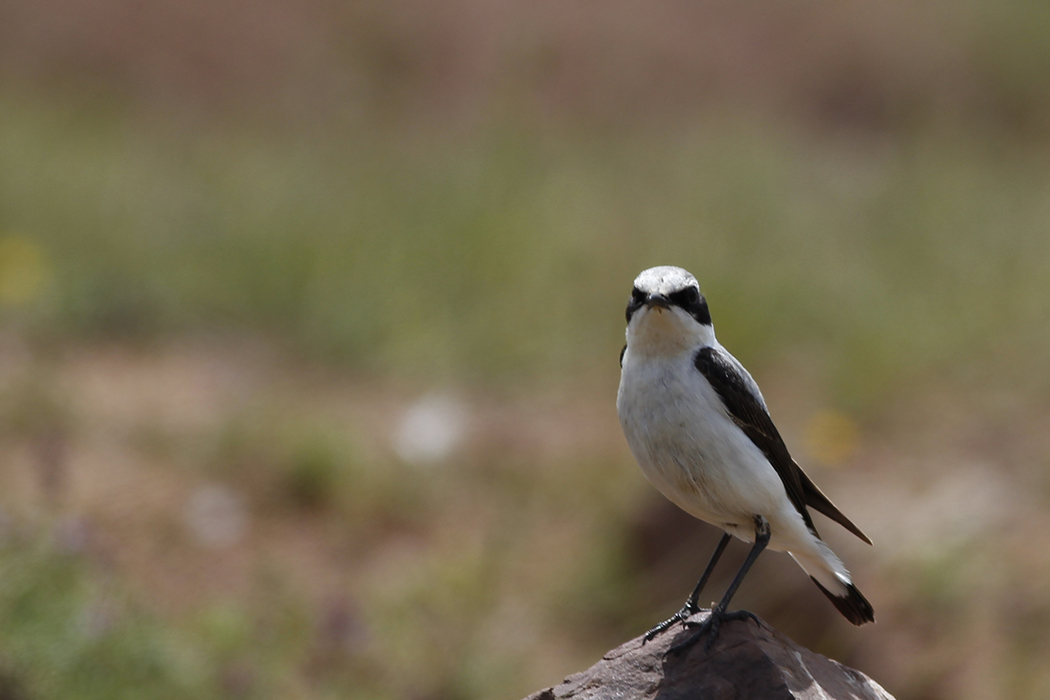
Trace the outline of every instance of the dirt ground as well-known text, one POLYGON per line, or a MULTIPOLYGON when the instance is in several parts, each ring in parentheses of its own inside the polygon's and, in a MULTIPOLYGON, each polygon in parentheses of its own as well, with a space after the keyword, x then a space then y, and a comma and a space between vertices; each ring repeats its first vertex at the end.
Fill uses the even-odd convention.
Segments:
MULTIPOLYGON (((54 530, 57 544, 83 554, 101 572, 171 626, 234 600, 258 617, 282 595, 304 612, 308 633, 359 659, 399 696, 426 686, 390 680, 376 659, 396 649, 402 659, 422 651, 402 643, 404 629, 447 624, 451 615, 459 626, 449 657, 430 662, 430 677, 456 676, 461 665, 517 657, 525 660, 502 690, 507 698, 554 681, 676 607, 716 536, 663 502, 636 472, 619 431, 612 402, 614 387, 597 394, 489 395, 445 392, 457 406, 458 433, 447 454, 406 465, 397 455, 398 425, 424 392, 357 380, 331 369, 296 367, 262 347, 191 342, 154 349, 103 345, 40 358, 12 341, 4 344, 1 383, 8 415, 0 450, 4 521, 54 530), (342 456, 298 475, 294 445, 319 438, 345 441, 358 474, 344 478, 342 456)), ((1003 688, 1017 688, 1017 697, 1036 697, 1050 680, 1038 664, 1050 636, 1037 621, 1050 619, 1045 584, 1050 567, 1047 466, 1050 460, 1045 408, 1004 395, 977 403, 955 393, 931 391, 924 401, 892 406, 860 423, 839 464, 809 467, 823 488, 876 542, 870 549, 824 522, 819 525, 876 607, 878 624, 854 630, 838 618, 785 556, 766 556, 738 600, 799 641, 863 669, 901 697, 1001 698, 1003 688)), ((771 407, 804 464, 822 447, 806 432, 819 414, 819 400, 787 376, 765 382, 771 407)), ((315 650, 297 671, 307 674, 324 654, 315 650)))

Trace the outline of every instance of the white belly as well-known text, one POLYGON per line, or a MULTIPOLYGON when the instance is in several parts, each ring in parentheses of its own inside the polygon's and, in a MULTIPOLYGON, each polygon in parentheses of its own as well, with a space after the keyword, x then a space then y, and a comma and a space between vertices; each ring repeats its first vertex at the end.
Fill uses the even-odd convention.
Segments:
POLYGON ((730 419, 715 391, 693 365, 692 353, 686 352, 676 356, 653 358, 625 356, 617 400, 617 408, 627 441, 645 476, 667 498, 692 515, 749 541, 754 539, 754 515, 761 515, 774 524, 793 514, 784 512, 785 503, 793 512, 781 480, 764 455, 730 419))

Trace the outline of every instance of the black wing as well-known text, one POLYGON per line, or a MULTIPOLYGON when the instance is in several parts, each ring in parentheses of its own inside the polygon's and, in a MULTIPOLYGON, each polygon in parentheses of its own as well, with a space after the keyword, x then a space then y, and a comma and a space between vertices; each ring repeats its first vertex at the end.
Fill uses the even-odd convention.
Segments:
POLYGON ((699 350, 694 360, 695 366, 711 384, 721 399, 729 415, 737 425, 765 455, 783 482, 789 499, 802 516, 807 526, 816 534, 816 531, 806 507, 807 505, 824 514, 869 544, 870 540, 858 527, 836 508, 793 460, 786 446, 757 394, 757 387, 752 388, 753 383, 742 367, 727 354, 709 346, 699 350))

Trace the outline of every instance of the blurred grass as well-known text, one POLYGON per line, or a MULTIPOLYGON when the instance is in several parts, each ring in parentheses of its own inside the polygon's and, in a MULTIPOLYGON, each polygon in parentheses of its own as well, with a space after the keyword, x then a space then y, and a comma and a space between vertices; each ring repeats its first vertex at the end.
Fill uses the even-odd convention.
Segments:
POLYGON ((422 133, 407 139, 351 124, 313 132, 273 133, 217 127, 192 131, 70 102, 61 106, 21 97, 0 102, 0 232, 37 259, 38 292, 5 305, 3 315, 45 341, 98 336, 150 340, 184 333, 261 334, 295 353, 381 374, 476 381, 609 376, 621 340, 623 298, 635 273, 651 264, 676 263, 694 270, 708 295, 722 341, 747 362, 774 361, 799 348, 818 353, 824 381, 840 400, 857 407, 925 374, 965 378, 993 367, 1014 382, 1036 369, 1045 387, 1046 289, 1050 171, 1041 152, 947 128, 911 136, 812 142, 758 125, 714 123, 685 132, 609 137, 543 132, 502 121, 467 143, 454 133, 422 133))
POLYGON ((362 540, 367 541, 371 532, 418 523, 425 518, 424 480, 403 464, 391 463, 378 467, 376 455, 365 456, 341 426, 321 424, 287 416, 275 406, 266 411, 255 410, 236 416, 203 442, 207 445, 203 450, 190 439, 175 447, 174 452, 211 478, 233 483, 269 508, 303 514, 337 514, 340 522, 362 540), (203 464, 195 464, 203 456, 203 464))
POLYGON ((217 697, 208 675, 213 671, 204 649, 144 614, 127 601, 117 586, 98 575, 82 557, 55 547, 46 538, 8 531, 0 553, 0 663, 4 664, 0 690, 6 698, 200 698, 217 697))

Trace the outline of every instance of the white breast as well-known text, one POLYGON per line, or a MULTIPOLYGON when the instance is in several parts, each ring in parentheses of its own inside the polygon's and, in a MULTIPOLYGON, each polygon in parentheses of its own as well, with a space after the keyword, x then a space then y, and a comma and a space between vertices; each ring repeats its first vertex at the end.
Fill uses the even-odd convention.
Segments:
POLYGON ((749 540, 753 538, 753 516, 759 514, 769 518, 782 510, 786 497, 783 484, 763 454, 729 418, 717 394, 693 364, 693 350, 687 350, 674 355, 648 356, 643 353, 632 354, 630 348, 624 357, 617 403, 618 413, 629 445, 646 478, 670 500, 694 516, 749 540))

